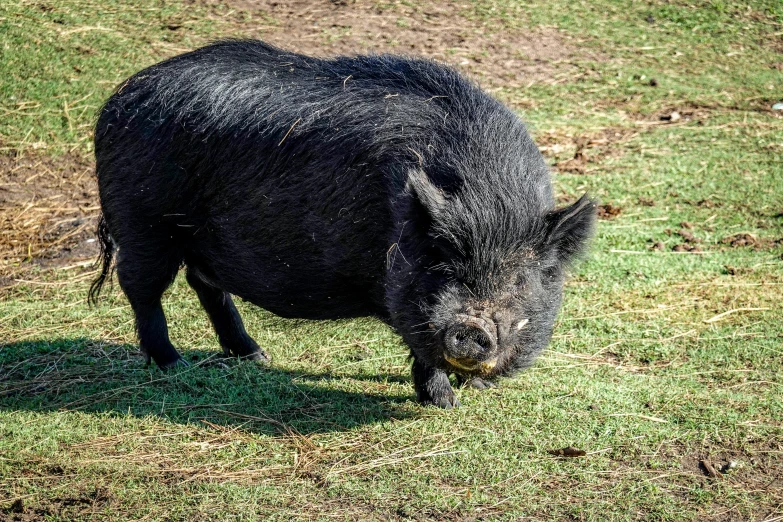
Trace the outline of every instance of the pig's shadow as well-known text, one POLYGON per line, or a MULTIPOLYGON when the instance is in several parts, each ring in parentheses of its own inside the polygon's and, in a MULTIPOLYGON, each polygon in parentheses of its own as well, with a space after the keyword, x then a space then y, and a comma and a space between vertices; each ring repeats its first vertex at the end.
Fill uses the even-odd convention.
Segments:
POLYGON ((308 373, 261 367, 251 362, 221 361, 214 352, 189 350, 187 355, 199 360, 187 368, 165 374, 154 367, 145 368, 136 346, 109 344, 87 339, 57 339, 57 340, 0 344, 0 411, 80 411, 102 413, 130 414, 141 417, 155 415, 172 422, 204 425, 205 422, 269 434, 277 434, 294 430, 303 434, 346 430, 356 426, 412 416, 417 407, 412 403, 412 389, 387 385, 404 379, 397 375, 354 375, 347 377, 308 373))

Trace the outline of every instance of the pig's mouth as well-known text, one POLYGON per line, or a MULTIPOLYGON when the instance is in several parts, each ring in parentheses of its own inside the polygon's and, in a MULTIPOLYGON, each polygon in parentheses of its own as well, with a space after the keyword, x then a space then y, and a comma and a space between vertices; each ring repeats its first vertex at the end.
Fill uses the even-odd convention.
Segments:
POLYGON ((486 374, 487 373, 494 369, 498 362, 497 358, 481 361, 469 358, 454 357, 444 354, 444 359, 452 366, 460 370, 476 373, 486 374))

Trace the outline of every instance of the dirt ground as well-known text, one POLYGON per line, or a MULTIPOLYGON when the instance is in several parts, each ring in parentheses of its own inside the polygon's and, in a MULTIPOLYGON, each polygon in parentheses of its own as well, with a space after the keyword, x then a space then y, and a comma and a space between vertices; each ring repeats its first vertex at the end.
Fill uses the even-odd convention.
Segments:
POLYGON ((437 2, 429 1, 381 7, 375 2, 363 0, 293 0, 285 1, 263 0, 227 0, 223 5, 251 15, 241 28, 247 35, 262 38, 279 46, 303 53, 322 56, 368 52, 387 52, 424 56, 456 66, 488 88, 517 88, 539 83, 558 83, 572 80, 580 73, 575 62, 598 59, 597 53, 580 46, 579 41, 550 28, 527 30, 509 27, 487 26, 473 16, 467 17, 470 6, 456 2, 437 2))
MULTIPOLYGON (((258 37, 285 48, 320 56, 369 52, 389 52, 429 57, 455 66, 503 99, 503 89, 513 89, 536 84, 572 81, 585 71, 576 63, 586 60, 593 61, 600 58, 595 52, 586 50, 579 41, 550 28, 530 30, 485 25, 474 15, 469 17, 468 5, 430 1, 381 7, 373 1, 307 0, 276 1, 268 0, 227 0, 222 3, 207 1, 205 6, 231 18, 236 32, 226 36, 258 37)), ((89 157, 72 154, 54 159, 39 153, 25 151, 21 156, 0 155, 0 288, 14 283, 35 266, 67 268, 88 265, 98 252, 94 236, 99 209, 92 161, 89 157)), ((512 105, 519 105, 519 100, 506 100, 512 105)))
POLYGON ((69 268, 70 265, 82 266, 97 255, 98 248, 94 238, 99 209, 93 164, 89 158, 72 155, 63 156, 56 159, 41 155, 24 154, 18 157, 0 156, 0 287, 11 284, 33 266, 69 268))

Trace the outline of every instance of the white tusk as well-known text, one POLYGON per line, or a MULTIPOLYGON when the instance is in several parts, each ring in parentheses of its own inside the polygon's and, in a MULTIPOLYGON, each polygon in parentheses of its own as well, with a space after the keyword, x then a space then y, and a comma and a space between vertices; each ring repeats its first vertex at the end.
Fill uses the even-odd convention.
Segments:
POLYGON ((516 328, 517 331, 522 329, 529 321, 530 320, 526 318, 521 320, 517 323, 516 328))

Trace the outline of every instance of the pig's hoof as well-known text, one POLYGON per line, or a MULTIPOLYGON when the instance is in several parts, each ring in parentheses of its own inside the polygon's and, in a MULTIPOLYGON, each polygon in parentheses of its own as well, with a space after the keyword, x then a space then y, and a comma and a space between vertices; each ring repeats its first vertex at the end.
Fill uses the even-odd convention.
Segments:
POLYGON ((259 346, 250 336, 244 336, 229 342, 222 343, 224 357, 228 359, 238 359, 241 361, 252 361, 260 365, 269 365, 271 362, 271 357, 259 347, 259 346))
POLYGON ((186 360, 180 357, 170 362, 160 366, 161 370, 165 371, 183 368, 190 366, 190 365, 186 360))
POLYGON ((437 404, 437 406, 444 409, 448 409, 457 408, 461 406, 460 402, 456 396, 452 396, 452 397, 440 399, 440 400, 437 404))
POLYGON ((251 361, 262 366, 268 366, 271 362, 271 357, 258 347, 254 350, 241 353, 236 353, 232 351, 224 350, 223 355, 224 359, 228 360, 231 359, 235 361, 251 361))
POLYGON ((460 402, 456 396, 452 396, 450 397, 442 398, 433 404, 444 409, 448 409, 457 408, 461 406, 460 402))
POLYGON ((457 408, 461 406, 460 402, 454 393, 444 395, 440 397, 434 397, 430 400, 425 401, 422 403, 426 406, 429 405, 438 407, 444 409, 448 409, 457 408))
POLYGON ((462 387, 469 387, 481 390, 489 389, 493 388, 497 388, 497 384, 491 381, 482 379, 478 377, 474 377, 462 381, 461 384, 462 387))
POLYGON ((259 350, 248 355, 240 357, 240 360, 247 361, 251 361, 261 366, 269 366, 271 363, 271 357, 263 351, 259 350))

